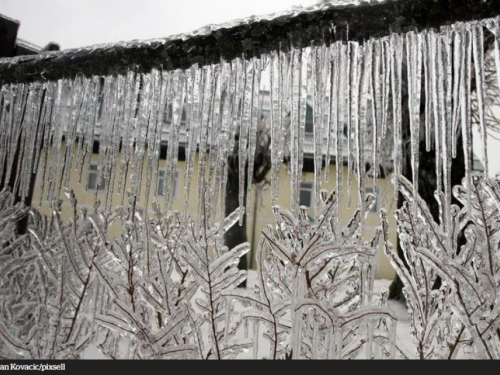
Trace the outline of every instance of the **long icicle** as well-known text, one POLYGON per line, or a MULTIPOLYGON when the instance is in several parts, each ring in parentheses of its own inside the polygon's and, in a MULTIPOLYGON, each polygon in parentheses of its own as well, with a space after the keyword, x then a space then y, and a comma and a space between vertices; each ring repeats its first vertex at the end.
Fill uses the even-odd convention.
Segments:
MULTIPOLYGON (((452 50, 451 27, 444 27, 441 32, 441 36, 443 52, 443 59, 439 67, 439 74, 442 75, 445 108, 443 112, 445 116, 442 126, 442 139, 443 161, 444 191, 445 195, 444 226, 447 231, 451 230, 451 198, 452 194, 451 179, 452 153, 452 138, 453 134, 452 117, 452 94, 453 90, 452 73, 452 50)), ((449 241, 452 236, 448 236, 449 241)))
POLYGON ((352 178, 351 173, 353 166, 353 162, 352 158, 353 148, 354 147, 352 137, 353 129, 356 129, 359 119, 359 104, 358 100, 359 92, 358 64, 360 59, 359 54, 359 47, 358 43, 352 42, 348 43, 350 63, 350 83, 349 85, 350 89, 349 116, 350 116, 347 128, 348 148, 347 155, 347 207, 350 208, 351 204, 352 178))
POLYGON ((472 25, 472 35, 473 51, 476 85, 476 92, 478 103, 479 122, 482 140, 484 170, 484 174, 488 176, 489 167, 488 166, 487 143, 487 134, 485 114, 485 70, 484 52, 483 48, 484 42, 483 27, 481 21, 472 25))
POLYGON ((349 112, 349 79, 348 74, 349 58, 347 45, 340 43, 339 48, 340 61, 339 68, 339 87, 336 99, 338 106, 338 113, 336 128, 336 180, 337 192, 336 215, 336 232, 341 233, 341 205, 343 198, 342 192, 343 188, 344 150, 344 127, 347 127, 349 112))
POLYGON ((394 164, 395 177, 394 178, 394 199, 397 200, 399 192, 399 177, 402 172, 401 160, 403 155, 402 154, 402 67, 403 45, 403 41, 401 36, 397 34, 391 34, 389 47, 391 52, 391 74, 392 96, 393 100, 394 144, 395 151, 394 164))
POLYGON ((257 143, 258 127, 261 123, 261 99, 259 94, 260 92, 261 79, 262 65, 262 61, 256 59, 254 64, 255 70, 254 77, 252 101, 252 110, 249 134, 248 157, 248 163, 246 209, 247 215, 250 215, 251 200, 251 195, 253 180, 255 155, 257 143))
POLYGON ((408 66, 407 70, 408 74, 408 91, 409 97, 408 102, 410 119, 411 153, 412 181, 415 197, 418 193, 418 180, 419 158, 420 126, 421 72, 421 64, 422 56, 421 39, 420 34, 413 32, 409 32, 406 36, 406 49, 408 66))
POLYGON ((462 36, 462 52, 463 60, 461 70, 461 86, 460 90, 461 94, 460 98, 461 102, 462 132, 463 146, 465 162, 465 172, 467 184, 467 192, 466 211, 469 216, 471 213, 471 182, 471 162, 472 150, 471 137, 470 98, 470 88, 471 90, 470 79, 471 51, 471 43, 470 30, 468 30, 466 25, 463 25, 460 31, 462 36))
POLYGON ((278 197, 279 180, 280 166, 282 162, 282 153, 280 153, 280 146, 282 143, 280 101, 281 103, 281 93, 282 77, 279 53, 273 52, 271 55, 270 80, 271 119, 271 179, 271 199, 272 205, 275 205, 278 197))
POLYGON ((255 69, 254 68, 254 60, 249 60, 246 65, 245 83, 243 97, 242 119, 239 136, 239 155, 238 159, 239 163, 239 200, 240 214, 239 225, 243 225, 244 216, 243 216, 245 205, 245 196, 246 188, 245 181, 246 173, 245 173, 248 154, 248 149, 247 149, 252 107, 253 86, 255 69))

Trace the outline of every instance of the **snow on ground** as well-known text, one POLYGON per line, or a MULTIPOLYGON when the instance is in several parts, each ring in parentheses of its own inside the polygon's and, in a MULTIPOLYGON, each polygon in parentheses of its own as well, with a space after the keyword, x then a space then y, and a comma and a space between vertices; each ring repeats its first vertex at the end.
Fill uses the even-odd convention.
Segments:
MULTIPOLYGON (((416 345, 410 333, 410 328, 406 305, 400 301, 388 300, 387 305, 395 314, 397 318, 397 346, 408 355, 414 352, 416 345)), ((382 279, 376 279, 374 289, 375 294, 380 294, 384 292, 388 292, 388 290, 392 280, 382 279)))

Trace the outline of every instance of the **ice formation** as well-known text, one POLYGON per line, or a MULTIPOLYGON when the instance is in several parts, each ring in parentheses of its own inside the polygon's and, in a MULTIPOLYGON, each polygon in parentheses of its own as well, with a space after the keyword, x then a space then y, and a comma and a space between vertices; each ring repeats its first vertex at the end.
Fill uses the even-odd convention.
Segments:
MULTIPOLYGON (((56 81, 4 84, 0 91, 0 179, 13 188, 0 195, 1 273, 0 354, 28 358, 77 358, 90 343, 112 358, 233 358, 253 348, 252 356, 259 357, 262 336, 269 350, 265 358, 356 358, 362 350, 365 358, 383 358, 396 356, 395 316, 372 296, 379 236, 383 237, 387 252, 404 283, 420 358, 468 357, 498 358, 498 214, 500 195, 497 180, 480 177, 472 173, 472 102, 475 91, 483 150, 482 160, 488 172, 485 102, 484 33, 494 34, 496 73, 500 77, 499 18, 367 40, 363 43, 352 41, 278 50, 261 56, 172 71, 155 68, 145 73, 67 78, 56 81), (286 160, 290 166, 291 210, 275 206, 276 227, 264 230, 258 248, 259 279, 257 290, 247 293, 234 288, 246 277, 235 265, 249 249, 248 243, 229 250, 223 246, 222 235, 248 212, 261 108, 259 96, 264 77, 270 86, 271 196, 274 204, 279 196, 280 169, 286 160), (386 217, 369 242, 362 239, 365 217, 374 197, 366 192, 367 164, 374 178, 381 172, 394 174, 395 188, 407 201, 398 212, 400 238, 411 272, 393 254, 388 239, 386 217), (314 113, 313 145, 316 224, 311 224, 300 202, 307 107, 311 99, 314 113), (418 197, 420 148, 435 149, 438 187, 436 194, 441 210, 439 224, 431 217, 425 203, 418 197), (70 185, 71 170, 76 168, 84 184, 90 163, 97 163, 94 209, 79 207, 70 185), (225 194, 228 181, 228 158, 235 148, 238 158, 239 208, 225 219, 225 194), (184 215, 172 212, 176 169, 181 143, 186 150, 184 215), (165 208, 155 207, 151 213, 149 186, 156 186, 161 150, 167 144, 165 170, 165 208), (53 214, 46 216, 15 202, 13 197, 30 198, 35 180, 53 214), (409 115, 409 137, 412 183, 402 177, 405 107, 409 115), (451 186, 451 166, 458 147, 463 149, 465 164, 464 186, 451 186), (322 161, 336 163, 335 194, 321 191, 322 161), (350 204, 352 196, 357 196, 357 212, 346 227, 340 220, 342 206, 350 204), (60 213, 63 192, 73 208, 73 219, 65 223, 60 213), (13 227, 29 213, 28 233, 17 235, 13 227), (115 222, 122 229, 119 237, 109 240, 107 230, 115 222), (196 221, 188 213, 188 204, 197 198, 196 221), (198 181, 198 198, 188 194, 194 178, 198 181), (342 189, 344 164, 348 164, 347 189, 342 189), (458 246, 458 234, 464 232, 466 243, 458 246), (114 196, 120 196, 121 206, 114 207, 114 196), (464 207, 452 204, 453 194, 464 207), (434 287, 439 275, 442 287, 434 287)), ((327 167, 323 179, 330 179, 327 167)))

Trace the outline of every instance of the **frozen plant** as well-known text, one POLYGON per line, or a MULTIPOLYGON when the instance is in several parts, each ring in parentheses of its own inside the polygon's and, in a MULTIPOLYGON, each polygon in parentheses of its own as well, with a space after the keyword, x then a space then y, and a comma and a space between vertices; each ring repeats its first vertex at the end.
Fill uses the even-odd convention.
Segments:
POLYGON ((400 190, 407 201, 398 212, 398 231, 408 268, 406 267, 393 251, 386 238, 386 252, 404 284, 404 290, 411 320, 412 333, 417 341, 417 354, 419 358, 500 358, 500 336, 499 332, 500 312, 499 294, 500 276, 499 252, 500 238, 499 226, 500 220, 500 189, 499 180, 486 177, 480 174, 471 174, 472 185, 468 186, 465 178, 463 185, 454 186, 453 193, 463 207, 452 205, 450 225, 447 229, 444 217, 443 196, 437 195, 440 206, 440 223, 435 222, 425 202, 418 196, 414 196, 411 183, 400 176, 400 190), (462 246, 460 238, 462 234, 466 238, 462 246), (439 276, 441 284, 437 282, 439 276))
MULTIPOLYGON (((377 228, 371 241, 365 243, 359 233, 362 219, 359 209, 345 228, 337 227, 337 221, 334 216, 336 201, 335 191, 331 195, 322 190, 321 214, 315 224, 310 224, 306 208, 302 207, 298 218, 285 209, 275 206, 276 229, 269 227, 263 231, 258 250, 258 280, 255 292, 232 291, 224 293, 225 297, 244 303, 252 308, 242 313, 242 320, 251 320, 254 325, 254 336, 258 336, 259 326, 263 327, 263 335, 270 344, 269 358, 307 358, 311 359, 342 358, 356 358, 364 348, 366 357, 373 358, 380 351, 382 358, 394 355, 395 319, 391 311, 384 306, 374 306, 372 295, 378 244, 381 228, 377 228)), ((365 200, 365 213, 374 204, 374 197, 370 193, 365 200)))

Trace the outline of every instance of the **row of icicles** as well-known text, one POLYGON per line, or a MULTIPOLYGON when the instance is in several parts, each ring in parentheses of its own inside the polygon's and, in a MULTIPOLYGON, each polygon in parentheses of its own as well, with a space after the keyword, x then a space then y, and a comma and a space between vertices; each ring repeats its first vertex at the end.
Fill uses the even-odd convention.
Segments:
MULTIPOLYGON (((420 139, 425 140, 426 150, 435 149, 438 189, 444 193, 448 221, 451 205, 451 161, 458 147, 463 147, 466 163, 466 181, 470 180, 472 144, 471 83, 474 78, 483 152, 482 158, 487 174, 485 102, 485 70, 484 31, 494 33, 495 63, 500 78, 499 18, 471 23, 460 23, 434 30, 396 34, 362 43, 342 42, 300 49, 292 48, 290 52, 275 51, 257 58, 224 61, 219 64, 174 71, 153 70, 147 74, 130 71, 125 75, 84 77, 48 82, 3 85, 0 94, 0 177, 5 182, 12 181, 15 192, 22 197, 29 196, 32 179, 39 178, 42 197, 50 202, 59 197, 61 188, 69 185, 71 169, 76 166, 80 173, 80 182, 84 182, 95 141, 99 141, 98 178, 107 180, 104 203, 110 209, 113 194, 120 193, 124 202, 126 197, 140 197, 141 188, 156 186, 161 144, 168 144, 165 175, 167 185, 165 203, 168 210, 173 204, 174 179, 181 140, 185 147, 185 208, 188 202, 197 149, 208 151, 198 153, 198 196, 202 196, 204 186, 208 185, 213 190, 210 217, 214 220, 218 206, 223 217, 228 176, 228 156, 237 148, 239 167, 239 199, 242 209, 245 201, 245 164, 249 180, 253 174, 260 119, 262 114, 261 87, 270 87, 270 115, 267 122, 271 136, 271 179, 273 204, 277 199, 279 187, 279 172, 285 157, 289 162, 293 212, 298 211, 303 164, 307 105, 312 105, 314 116, 315 193, 319 196, 322 160, 348 165, 346 200, 350 201, 352 176, 356 175, 360 203, 364 201, 366 172, 365 163, 376 166, 387 162, 386 144, 391 148, 392 169, 397 176, 402 172, 403 133, 402 112, 408 105, 411 139, 411 163, 415 190, 418 182, 420 139), (462 146, 456 143, 461 132, 462 146)), ((346 199, 342 193, 343 168, 336 168, 335 181, 339 199, 338 211, 346 199)), ((329 180, 329 168, 324 168, 324 179, 329 180)), ((153 198, 146 188, 146 203, 153 198)))

